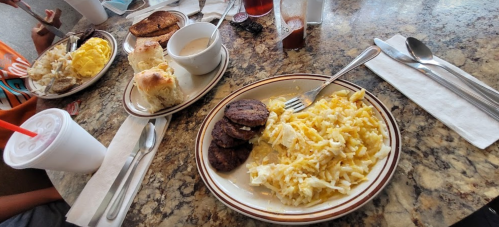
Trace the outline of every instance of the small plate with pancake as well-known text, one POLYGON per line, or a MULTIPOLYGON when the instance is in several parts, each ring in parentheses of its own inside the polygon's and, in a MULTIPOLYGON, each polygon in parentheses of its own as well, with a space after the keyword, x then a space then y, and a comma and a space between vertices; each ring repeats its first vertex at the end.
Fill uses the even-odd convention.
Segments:
POLYGON ((123 104, 126 111, 131 115, 142 118, 156 118, 172 114, 185 108, 192 104, 203 96, 213 88, 223 76, 229 64, 229 53, 226 47, 222 44, 221 53, 221 61, 215 69, 207 74, 194 76, 190 74, 187 70, 175 62, 172 58, 167 55, 165 57, 168 63, 174 70, 174 74, 177 78, 180 86, 184 94, 184 101, 177 105, 152 113, 148 112, 149 105, 140 94, 137 88, 134 84, 134 78, 132 77, 126 87, 123 97, 123 104))
MULTIPOLYGON (((132 53, 134 49, 137 41, 137 37, 132 34, 133 33, 129 32, 128 33, 123 44, 123 49, 124 49, 126 53, 132 53)), ((188 17, 184 14, 181 12, 173 10, 164 10, 174 15, 178 20, 177 25, 181 28, 188 24, 188 17)), ((135 24, 144 19, 153 13, 158 11, 154 11, 154 12, 140 16, 135 17, 134 20, 133 24, 135 24)))
MULTIPOLYGON (((201 125, 196 138, 195 155, 197 168, 202 180, 215 197, 231 209, 247 216, 260 220, 272 223, 288 225, 296 225, 311 224, 335 219, 348 214, 360 208, 371 200, 387 186, 396 170, 401 152, 401 135, 396 120, 385 105, 375 96, 366 90, 363 102, 373 107, 375 116, 386 124, 388 137, 384 140, 384 144, 391 147, 390 153, 383 159, 376 162, 367 175, 368 180, 353 187, 350 194, 334 196, 323 202, 312 206, 301 205, 297 206, 284 205, 271 191, 263 186, 251 186, 249 173, 246 164, 252 162, 251 155, 245 162, 235 169, 229 172, 221 172, 212 167, 209 161, 208 150, 213 139, 212 132, 217 122, 223 118, 226 105, 234 101, 244 99, 256 99, 268 104, 269 99, 280 97, 291 98, 303 91, 307 91, 317 87, 331 77, 326 75, 306 74, 288 74, 265 79, 253 83, 238 89, 220 101, 208 114, 201 125)), ((318 99, 340 90, 347 90, 353 92, 361 91, 362 87, 345 80, 338 79, 325 88, 319 95, 318 99)))
MULTIPOLYGON (((107 71, 113 62, 117 54, 118 45, 116 40, 113 35, 108 32, 101 30, 95 30, 92 37, 100 37, 106 40, 111 48, 111 54, 110 58, 101 71, 96 75, 90 78, 86 78, 82 80, 81 84, 75 86, 68 91, 61 94, 54 93, 50 93, 46 94, 44 91, 46 86, 41 85, 29 77, 25 78, 27 88, 33 95, 43 99, 55 99, 65 97, 71 95, 80 91, 88 87, 99 80, 107 71)), ((48 48, 33 62, 32 67, 38 61, 53 48, 62 43, 66 43, 68 40, 68 36, 58 41, 48 48)), ((83 33, 83 32, 75 34, 80 37, 83 33)))

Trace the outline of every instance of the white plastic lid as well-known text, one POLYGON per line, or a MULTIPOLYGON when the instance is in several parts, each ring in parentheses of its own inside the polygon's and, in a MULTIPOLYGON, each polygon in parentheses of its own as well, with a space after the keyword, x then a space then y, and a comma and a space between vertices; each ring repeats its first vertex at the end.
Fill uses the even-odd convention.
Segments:
POLYGON ((51 111, 44 111, 45 113, 40 113, 32 117, 22 124, 22 127, 32 131, 39 135, 32 137, 19 133, 14 133, 9 141, 13 141, 14 143, 10 152, 12 162, 19 163, 26 162, 37 156, 49 146, 59 133, 63 122, 63 117, 60 113, 51 111))

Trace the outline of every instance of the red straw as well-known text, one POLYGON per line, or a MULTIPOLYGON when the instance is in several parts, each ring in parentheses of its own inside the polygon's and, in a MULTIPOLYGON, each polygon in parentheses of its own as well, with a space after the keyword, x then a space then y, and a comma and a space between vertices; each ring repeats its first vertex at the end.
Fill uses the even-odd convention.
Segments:
POLYGON ((37 133, 30 131, 15 125, 5 121, 1 120, 0 121, 0 127, 1 127, 14 131, 21 133, 22 133, 31 137, 33 137, 37 136, 37 133))

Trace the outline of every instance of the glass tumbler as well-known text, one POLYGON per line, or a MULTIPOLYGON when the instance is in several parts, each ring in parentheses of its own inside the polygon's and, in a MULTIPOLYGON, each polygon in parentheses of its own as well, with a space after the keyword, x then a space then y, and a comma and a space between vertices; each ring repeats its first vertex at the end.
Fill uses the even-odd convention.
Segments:
POLYGON ((305 43, 307 23, 306 19, 307 13, 307 0, 281 0, 280 3, 281 25, 281 32, 283 48, 286 49, 298 49, 304 47, 305 43))
POLYGON ((324 11, 324 0, 308 0, 307 11, 307 23, 310 25, 317 25, 322 24, 324 11))
POLYGON ((246 11, 250 17, 260 17, 265 15, 269 13, 273 8, 273 0, 243 0, 244 4, 244 7, 246 11))

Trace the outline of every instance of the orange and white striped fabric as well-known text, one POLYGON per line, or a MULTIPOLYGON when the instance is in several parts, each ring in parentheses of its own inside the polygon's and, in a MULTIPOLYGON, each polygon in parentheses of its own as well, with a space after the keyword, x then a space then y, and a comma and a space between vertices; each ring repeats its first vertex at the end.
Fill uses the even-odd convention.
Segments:
MULTIPOLYGON (((19 125, 31 116, 35 114, 36 110, 36 97, 31 94, 26 87, 23 77, 27 75, 26 71, 30 66, 29 62, 26 59, 4 43, 0 41, 0 119, 14 124, 19 125)), ((2 128, 0 128, 0 149, 4 148, 6 143, 12 132, 2 128)))

